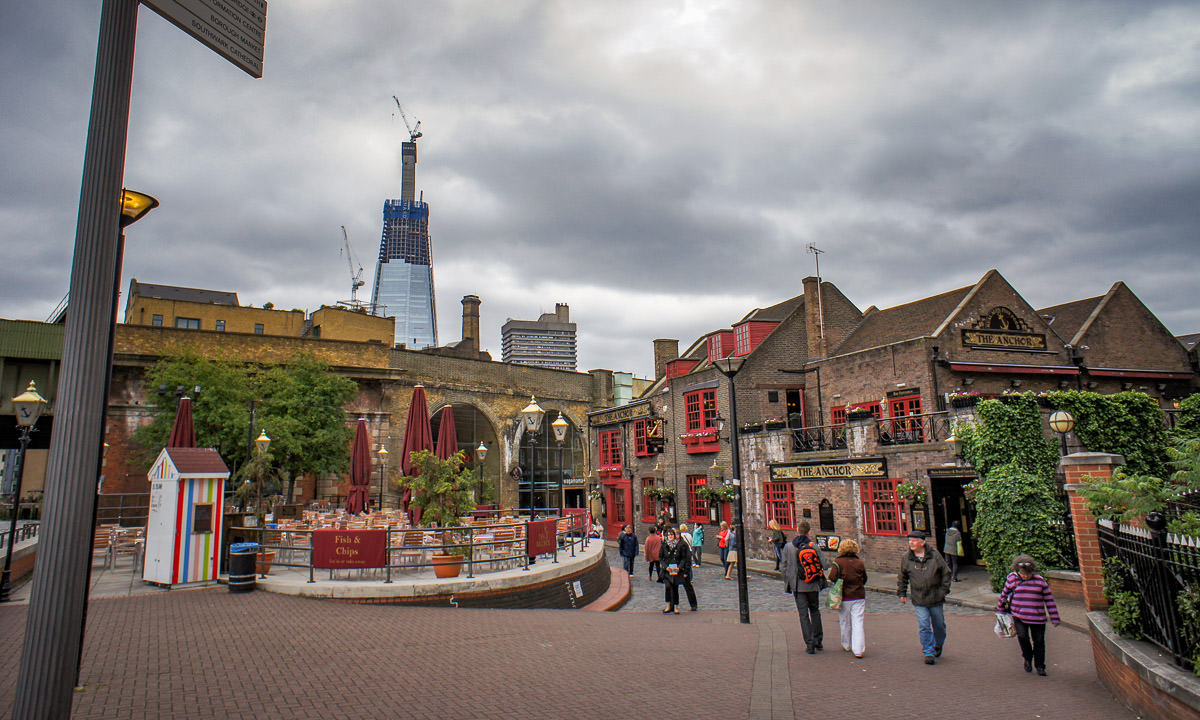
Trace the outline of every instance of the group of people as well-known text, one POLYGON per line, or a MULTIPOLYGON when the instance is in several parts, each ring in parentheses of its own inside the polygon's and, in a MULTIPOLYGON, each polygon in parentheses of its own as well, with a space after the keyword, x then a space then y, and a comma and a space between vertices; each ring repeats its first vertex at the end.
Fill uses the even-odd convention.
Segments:
MULTIPOLYGON (((663 527, 656 524, 652 527, 644 545, 650 579, 663 583, 666 604, 663 614, 679 614, 680 588, 684 591, 691 611, 698 611, 698 600, 692 581, 693 568, 701 563, 703 539, 703 527, 698 525, 691 531, 685 523, 676 528, 669 525, 663 527)), ((618 539, 618 550, 624 561, 624 567, 631 578, 634 574, 634 562, 639 550, 639 542, 630 525, 624 525, 618 539)))

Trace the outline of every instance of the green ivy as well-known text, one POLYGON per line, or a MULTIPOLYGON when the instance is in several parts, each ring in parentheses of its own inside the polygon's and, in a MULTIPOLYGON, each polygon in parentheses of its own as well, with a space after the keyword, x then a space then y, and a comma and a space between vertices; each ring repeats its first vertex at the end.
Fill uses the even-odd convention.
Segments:
POLYGON ((1180 404, 1173 432, 1179 439, 1191 439, 1200 438, 1200 393, 1196 393, 1182 400, 1180 404))
POLYGON ((1004 396, 1004 400, 984 400, 976 406, 977 422, 973 425, 958 426, 955 436, 961 441, 963 457, 973 466, 980 477, 986 477, 996 468, 1012 464, 1021 471, 1048 480, 1052 479, 1059 458, 1055 446, 1044 437, 1040 411, 1036 398, 1031 392, 1017 395, 1004 396))
POLYGON ((1046 398, 1052 406, 1070 412, 1075 418, 1075 434, 1089 451, 1122 454, 1129 472, 1135 474, 1159 476, 1164 475, 1166 458, 1164 450, 1168 443, 1168 437, 1163 421, 1162 411, 1155 399, 1141 392, 1129 391, 1109 395, 1073 390, 1048 392, 1046 398))
POLYGON ((1030 554, 1042 567, 1057 567, 1062 561, 1062 538, 1056 522, 1062 518, 1063 506, 1054 494, 1051 483, 1011 463, 994 469, 985 477, 971 484, 977 513, 973 531, 977 546, 989 569, 993 591, 998 591, 1002 588, 1013 557, 1019 554, 1030 554))
POLYGON ((1188 585, 1176 595, 1177 606, 1183 622, 1181 637, 1191 646, 1191 655, 1193 659, 1193 671, 1196 675, 1200 675, 1200 586, 1194 585, 1188 585))

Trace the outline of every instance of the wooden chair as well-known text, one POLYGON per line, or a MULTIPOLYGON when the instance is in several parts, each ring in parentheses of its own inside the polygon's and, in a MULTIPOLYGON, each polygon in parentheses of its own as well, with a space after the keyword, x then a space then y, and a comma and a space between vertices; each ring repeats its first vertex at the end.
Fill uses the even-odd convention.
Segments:
POLYGON ((113 558, 112 549, 112 538, 116 525, 104 525, 95 526, 92 553, 93 563, 99 554, 104 560, 103 568, 111 567, 113 558))
POLYGON ((141 528, 116 528, 111 535, 111 563, 115 566, 117 557, 122 554, 128 555, 133 559, 132 570, 136 571, 139 567, 143 556, 145 539, 145 530, 141 528))

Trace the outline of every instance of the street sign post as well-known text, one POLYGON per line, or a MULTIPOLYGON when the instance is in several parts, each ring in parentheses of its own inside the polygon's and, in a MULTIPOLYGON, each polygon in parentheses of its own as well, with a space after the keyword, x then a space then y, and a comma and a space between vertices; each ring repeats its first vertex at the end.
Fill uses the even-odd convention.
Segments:
POLYGON ((141 0, 145 5, 255 78, 261 78, 263 74, 265 27, 267 4, 264 0, 141 0))

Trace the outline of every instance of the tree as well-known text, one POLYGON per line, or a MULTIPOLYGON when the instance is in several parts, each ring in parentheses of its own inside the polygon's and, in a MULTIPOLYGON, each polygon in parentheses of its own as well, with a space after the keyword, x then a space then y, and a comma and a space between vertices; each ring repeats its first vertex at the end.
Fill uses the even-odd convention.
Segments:
POLYGON ((1200 438, 1200 393, 1195 393, 1181 401, 1175 425, 1174 432, 1178 438, 1185 439, 1200 438))
POLYGON ((288 498, 292 497, 295 478, 307 473, 323 475, 347 470, 352 429, 348 426, 343 406, 355 398, 357 387, 353 381, 333 374, 326 365, 311 355, 299 355, 284 364, 261 367, 187 354, 163 359, 146 370, 145 387, 155 389, 156 405, 152 422, 135 432, 134 438, 144 450, 143 457, 147 467, 167 441, 177 411, 176 388, 202 387, 193 400, 193 416, 198 446, 216 447, 228 466, 243 469, 248 465, 249 438, 264 429, 271 439, 270 454, 275 472, 269 478, 281 477, 288 483, 288 498), (249 428, 249 402, 256 399, 255 429, 249 428))
POLYGON ((287 364, 269 367, 255 378, 255 386, 261 399, 261 424, 271 438, 270 451, 275 463, 287 481, 287 498, 293 497, 295 478, 307 474, 323 475, 347 470, 352 430, 346 423, 346 414, 342 407, 354 399, 358 386, 351 380, 332 374, 326 365, 311 355, 301 355, 287 364))

